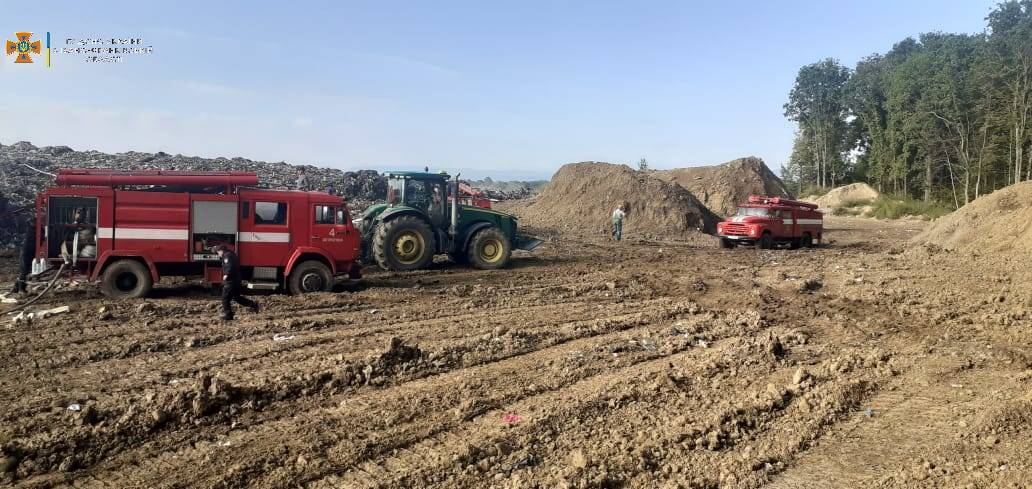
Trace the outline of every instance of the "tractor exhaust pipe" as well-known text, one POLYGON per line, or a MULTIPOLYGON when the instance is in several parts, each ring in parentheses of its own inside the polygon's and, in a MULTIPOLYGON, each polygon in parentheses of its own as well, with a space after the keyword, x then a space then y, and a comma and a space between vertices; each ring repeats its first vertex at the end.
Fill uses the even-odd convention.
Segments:
POLYGON ((460 173, 455 175, 454 179, 451 184, 452 188, 452 201, 450 217, 450 227, 449 232, 453 240, 456 236, 458 231, 458 216, 459 194, 459 179, 460 173))

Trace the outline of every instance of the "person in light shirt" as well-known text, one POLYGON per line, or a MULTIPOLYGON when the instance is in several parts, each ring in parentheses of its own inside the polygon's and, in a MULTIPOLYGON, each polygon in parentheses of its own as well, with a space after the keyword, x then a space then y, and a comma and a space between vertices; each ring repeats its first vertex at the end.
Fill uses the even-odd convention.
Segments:
POLYGON ((622 204, 613 211, 611 218, 612 224, 612 236, 618 241, 620 241, 622 237, 622 233, 623 221, 625 217, 624 204, 622 204))

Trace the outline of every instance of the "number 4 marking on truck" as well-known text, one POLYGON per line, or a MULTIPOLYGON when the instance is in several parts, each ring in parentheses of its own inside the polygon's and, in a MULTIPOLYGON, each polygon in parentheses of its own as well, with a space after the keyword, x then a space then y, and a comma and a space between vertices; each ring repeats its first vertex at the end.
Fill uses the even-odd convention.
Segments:
POLYGON ((330 229, 330 230, 328 234, 329 236, 334 237, 336 234, 335 229, 330 229))

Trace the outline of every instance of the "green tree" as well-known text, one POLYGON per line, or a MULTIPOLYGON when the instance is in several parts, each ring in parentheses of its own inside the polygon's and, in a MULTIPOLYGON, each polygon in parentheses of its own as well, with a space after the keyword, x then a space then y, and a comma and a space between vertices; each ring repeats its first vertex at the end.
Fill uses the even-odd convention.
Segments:
POLYGON ((1032 178, 1032 151, 1029 151, 1030 162, 1025 162, 1026 148, 1030 143, 1030 116, 1032 116, 1032 0, 1011 0, 1000 4, 988 15, 989 39, 993 55, 997 58, 1002 86, 1007 97, 1007 112, 1010 136, 1009 140, 1011 165, 1013 169, 1012 182, 1018 182, 1032 178))
POLYGON ((813 154, 813 163, 816 167, 814 183, 820 186, 833 186, 843 173, 844 151, 848 149, 845 137, 847 133, 847 109, 842 103, 844 86, 849 77, 849 69, 843 66, 837 60, 829 59, 802 67, 797 75, 795 84, 790 93, 788 102, 784 106, 786 117, 799 123, 806 142, 813 154))

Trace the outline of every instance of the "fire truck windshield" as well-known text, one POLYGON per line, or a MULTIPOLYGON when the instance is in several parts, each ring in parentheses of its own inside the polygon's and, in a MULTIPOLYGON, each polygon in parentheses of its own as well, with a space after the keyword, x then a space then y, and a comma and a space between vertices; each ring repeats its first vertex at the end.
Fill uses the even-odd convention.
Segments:
POLYGON ((757 216, 764 217, 768 216, 768 209, 759 207, 739 207, 736 216, 757 216))

